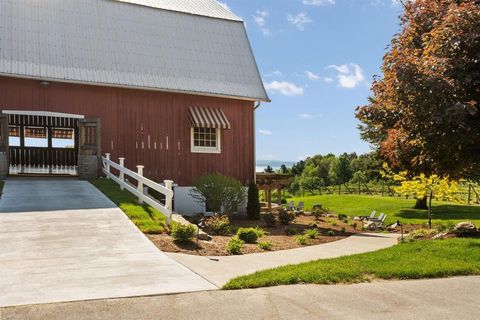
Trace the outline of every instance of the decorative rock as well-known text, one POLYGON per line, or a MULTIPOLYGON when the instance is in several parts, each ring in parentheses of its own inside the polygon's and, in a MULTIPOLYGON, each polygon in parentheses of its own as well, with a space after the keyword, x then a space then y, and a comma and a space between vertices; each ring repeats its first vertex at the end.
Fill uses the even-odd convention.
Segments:
POLYGON ((477 228, 476 227, 473 223, 469 222, 463 222, 459 223, 455 226, 453 231, 457 234, 461 234, 459 235, 466 234, 473 234, 477 232, 477 228))

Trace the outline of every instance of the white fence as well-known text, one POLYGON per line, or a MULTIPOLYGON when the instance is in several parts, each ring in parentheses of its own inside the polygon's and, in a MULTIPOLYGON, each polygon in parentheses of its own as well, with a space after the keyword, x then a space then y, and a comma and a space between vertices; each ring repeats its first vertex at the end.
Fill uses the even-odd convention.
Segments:
POLYGON ((170 223, 172 211, 172 203, 174 194, 172 190, 173 181, 169 180, 164 181, 165 186, 164 186, 144 177, 143 174, 143 170, 144 166, 138 165, 137 167, 138 171, 137 173, 124 167, 125 158, 119 158, 119 163, 116 163, 110 160, 110 154, 107 153, 105 157, 102 156, 103 172, 107 177, 119 184, 122 190, 125 189, 135 195, 139 199, 139 203, 146 203, 159 211, 167 217, 167 222, 170 223), (158 200, 152 197, 145 192, 145 186, 156 191, 165 196, 165 203, 163 204, 158 200), (130 184, 129 179, 125 179, 125 175, 137 181, 137 185, 130 184), (119 171, 119 175, 118 177, 111 172, 111 167, 119 171))

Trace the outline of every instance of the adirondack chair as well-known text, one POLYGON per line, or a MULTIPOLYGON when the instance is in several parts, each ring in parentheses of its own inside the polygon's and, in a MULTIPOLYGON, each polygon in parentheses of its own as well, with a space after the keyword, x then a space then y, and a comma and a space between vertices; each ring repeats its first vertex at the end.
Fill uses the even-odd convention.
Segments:
POLYGON ((294 201, 290 201, 287 206, 287 210, 292 210, 292 212, 295 208, 295 203, 294 201))
POLYGON ((298 213, 303 213, 304 208, 305 206, 304 202, 300 201, 298 205, 298 207, 296 207, 295 212, 298 213))
POLYGON ((383 212, 379 217, 378 219, 370 220, 367 222, 366 227, 370 230, 374 231, 379 229, 383 229, 385 226, 385 224, 384 223, 387 217, 383 212))

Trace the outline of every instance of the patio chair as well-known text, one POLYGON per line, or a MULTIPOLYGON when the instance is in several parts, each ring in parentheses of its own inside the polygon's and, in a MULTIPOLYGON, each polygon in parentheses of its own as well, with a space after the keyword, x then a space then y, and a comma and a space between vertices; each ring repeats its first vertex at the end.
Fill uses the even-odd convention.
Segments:
POLYGON ((291 201, 288 203, 287 210, 292 210, 292 212, 295 208, 295 202, 293 201, 291 201))
POLYGON ((368 221, 366 227, 370 230, 374 231, 378 229, 382 229, 385 227, 384 223, 387 217, 383 212, 379 217, 378 219, 368 221))
POLYGON ((375 210, 371 212, 370 216, 361 216, 356 219, 358 220, 364 220, 369 221, 367 220, 375 219, 376 212, 375 210))
POLYGON ((374 218, 369 218, 368 221, 379 222, 377 221, 382 221, 386 220, 384 219, 386 215, 383 213, 381 213, 378 218, 372 217, 374 218))
POLYGON ((298 207, 296 207, 295 212, 298 213, 303 213, 304 208, 305 206, 304 202, 300 201, 298 205, 298 207))

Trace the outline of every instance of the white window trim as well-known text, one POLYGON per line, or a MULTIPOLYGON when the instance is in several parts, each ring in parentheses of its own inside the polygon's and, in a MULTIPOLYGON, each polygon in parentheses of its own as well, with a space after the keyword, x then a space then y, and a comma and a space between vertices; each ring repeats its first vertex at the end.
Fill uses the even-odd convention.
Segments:
POLYGON ((217 146, 215 147, 195 147, 194 144, 194 128, 191 128, 191 152, 194 153, 201 153, 220 154, 221 152, 221 129, 217 128, 216 127, 216 132, 217 146))

